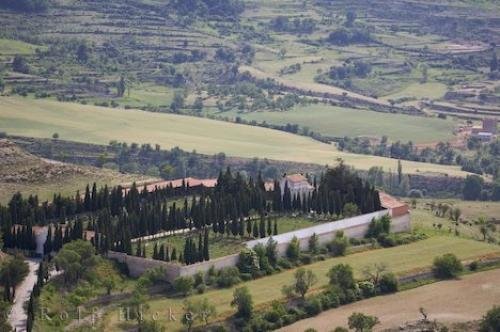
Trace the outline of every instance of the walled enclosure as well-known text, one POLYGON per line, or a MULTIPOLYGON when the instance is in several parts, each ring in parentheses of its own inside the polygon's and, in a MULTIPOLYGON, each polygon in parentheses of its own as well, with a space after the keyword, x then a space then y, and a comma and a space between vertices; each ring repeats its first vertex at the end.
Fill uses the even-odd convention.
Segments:
MULTIPOLYGON (((346 236, 352 238, 363 238, 373 218, 378 218, 389 213, 389 209, 379 211, 354 217, 314 226, 308 228, 286 233, 272 237, 278 244, 277 249, 280 256, 284 255, 291 240, 295 236, 299 239, 301 250, 306 250, 308 246, 308 240, 315 232, 319 239, 319 243, 323 244, 333 239, 334 236, 337 231, 343 231, 346 236)), ((180 276, 188 276, 193 275, 198 272, 206 272, 213 266, 216 270, 222 268, 235 266, 238 262, 239 253, 214 259, 207 261, 185 266, 173 263, 133 256, 122 253, 110 251, 107 258, 113 259, 126 264, 132 277, 138 277, 150 269, 159 267, 165 269, 165 280, 171 282, 180 276)), ((391 224, 391 232, 400 232, 411 231, 410 213, 393 218, 391 224)), ((247 247, 251 248, 260 243, 266 244, 270 237, 254 240, 245 243, 247 247)))

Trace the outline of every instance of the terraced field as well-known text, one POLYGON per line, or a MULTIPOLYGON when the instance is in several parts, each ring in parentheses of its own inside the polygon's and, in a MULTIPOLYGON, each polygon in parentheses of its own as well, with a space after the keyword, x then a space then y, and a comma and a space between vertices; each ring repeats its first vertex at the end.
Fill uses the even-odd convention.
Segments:
MULTIPOLYGON (((0 97, 0 130, 15 135, 49 138, 56 132, 61 139, 92 143, 107 144, 112 140, 141 143, 160 144, 162 148, 179 147, 186 150, 195 150, 201 153, 212 154, 223 152, 232 156, 253 158, 254 157, 301 162, 335 165, 341 157, 347 163, 357 168, 366 170, 373 166, 381 166, 385 169, 396 169, 397 161, 393 159, 364 155, 359 155, 341 152, 331 145, 318 142, 308 138, 279 131, 194 117, 146 112, 135 110, 125 110, 33 99, 0 97)), ((404 172, 411 174, 417 173, 444 174, 466 176, 464 172, 455 167, 406 161, 402 161, 404 172)))

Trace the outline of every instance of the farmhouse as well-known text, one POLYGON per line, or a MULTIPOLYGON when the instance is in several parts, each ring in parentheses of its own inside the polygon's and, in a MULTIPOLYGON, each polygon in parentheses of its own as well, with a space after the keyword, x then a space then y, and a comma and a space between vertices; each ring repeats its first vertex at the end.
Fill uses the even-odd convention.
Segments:
POLYGON ((300 195, 302 197, 312 192, 314 188, 303 174, 298 174, 286 175, 286 174, 279 180, 282 196, 284 193, 286 185, 289 189, 292 196, 300 195))
POLYGON ((490 141, 496 136, 497 132, 497 120, 492 118, 485 118, 482 122, 482 126, 476 126, 472 127, 471 132, 471 136, 477 138, 482 142, 488 142, 490 141))

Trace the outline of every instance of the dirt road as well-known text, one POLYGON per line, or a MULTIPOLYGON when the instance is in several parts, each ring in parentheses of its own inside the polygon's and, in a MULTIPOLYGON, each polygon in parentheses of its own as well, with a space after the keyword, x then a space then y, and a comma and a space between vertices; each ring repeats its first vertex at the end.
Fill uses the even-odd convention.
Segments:
POLYGON ((8 320, 14 330, 18 332, 26 331, 26 324, 27 316, 25 311, 23 307, 25 302, 29 300, 32 290, 37 280, 37 272, 39 265, 40 260, 34 259, 25 259, 29 266, 29 273, 21 284, 17 287, 16 291, 15 302, 12 307, 9 315, 8 320))
POLYGON ((375 327, 375 331, 397 327, 408 321, 414 321, 422 318, 418 311, 421 306, 429 313, 429 319, 447 323, 462 322, 480 319, 484 313, 495 305, 500 305, 500 269, 465 276, 459 280, 440 282, 387 296, 378 297, 362 301, 338 308, 326 311, 315 317, 300 321, 279 331, 303 331, 308 328, 313 328, 319 331, 330 331, 339 326, 347 327, 347 319, 354 311, 377 316, 381 323, 375 327))

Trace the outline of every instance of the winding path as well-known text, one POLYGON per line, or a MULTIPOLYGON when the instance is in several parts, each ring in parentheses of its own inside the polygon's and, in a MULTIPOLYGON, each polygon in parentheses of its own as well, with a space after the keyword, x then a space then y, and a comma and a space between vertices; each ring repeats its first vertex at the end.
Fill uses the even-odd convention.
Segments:
POLYGON ((9 314, 8 320, 13 329, 17 332, 22 332, 26 331, 26 327, 27 315, 25 311, 24 306, 25 302, 29 300, 32 290, 34 286, 37 281, 37 272, 40 261, 40 259, 25 259, 29 266, 29 273, 20 285, 16 289, 16 294, 15 298, 14 303, 9 314))

